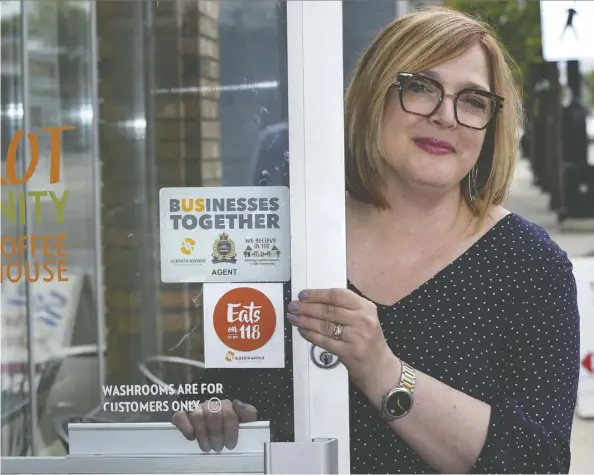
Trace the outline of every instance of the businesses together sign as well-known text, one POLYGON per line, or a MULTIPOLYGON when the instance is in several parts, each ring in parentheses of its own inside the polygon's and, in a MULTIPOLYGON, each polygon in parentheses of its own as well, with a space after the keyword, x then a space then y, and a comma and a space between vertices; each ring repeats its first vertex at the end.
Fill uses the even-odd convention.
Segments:
POLYGON ((228 187, 213 187, 161 188, 159 199, 160 217, 161 273, 162 281, 168 283, 195 282, 284 282, 290 279, 290 236, 289 191, 287 187, 252 187, 248 186, 228 187))

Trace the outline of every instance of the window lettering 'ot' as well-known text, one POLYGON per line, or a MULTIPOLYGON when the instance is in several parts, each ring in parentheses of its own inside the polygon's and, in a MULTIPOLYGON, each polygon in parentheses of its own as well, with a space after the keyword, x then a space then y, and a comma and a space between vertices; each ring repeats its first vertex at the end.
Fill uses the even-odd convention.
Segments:
MULTIPOLYGON (((18 147, 25 134, 25 130, 19 130, 12 138, 9 145, 6 160, 6 177, 1 176, 1 185, 24 185, 33 175, 39 162, 39 140, 37 134, 32 132, 28 134, 26 138, 29 142, 30 147, 30 161, 22 177, 17 177, 17 165, 18 147)), ((53 127, 40 128, 41 130, 50 133, 50 162, 49 183, 52 184, 59 182, 60 178, 61 143, 61 131, 73 130, 77 127, 71 126, 57 126, 53 127)))

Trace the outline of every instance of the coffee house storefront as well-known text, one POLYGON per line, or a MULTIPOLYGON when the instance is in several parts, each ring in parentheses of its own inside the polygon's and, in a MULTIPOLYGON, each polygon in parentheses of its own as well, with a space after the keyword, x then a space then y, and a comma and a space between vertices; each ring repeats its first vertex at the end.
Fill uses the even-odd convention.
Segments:
POLYGON ((328 473, 349 471, 349 429, 347 373, 336 358, 299 338, 283 338, 284 305, 303 288, 345 287, 346 281, 343 152, 343 88, 358 56, 381 27, 407 9, 407 2, 310 1, 192 0, 129 1, 7 0, 0 5, 2 44, 2 473, 328 473), (170 423, 171 410, 191 410, 196 400, 207 401, 215 411, 225 383, 203 378, 205 367, 249 372, 258 367, 287 372, 292 381, 292 438, 271 445, 269 421, 242 424, 237 448, 217 454, 202 454, 195 442, 188 442, 170 423), (188 403, 166 398, 182 393, 194 395, 188 403), (261 321, 260 308, 277 319, 261 321))

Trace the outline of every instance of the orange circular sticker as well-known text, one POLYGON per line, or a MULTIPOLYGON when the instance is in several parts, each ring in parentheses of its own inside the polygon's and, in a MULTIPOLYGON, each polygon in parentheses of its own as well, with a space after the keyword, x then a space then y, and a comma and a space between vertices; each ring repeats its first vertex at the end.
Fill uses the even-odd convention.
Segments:
POLYGON ((231 290, 223 295, 216 304, 213 315, 215 332, 221 341, 228 347, 238 351, 250 352, 262 348, 272 337, 276 328, 276 313, 273 304, 265 294, 253 288, 242 287, 231 290))

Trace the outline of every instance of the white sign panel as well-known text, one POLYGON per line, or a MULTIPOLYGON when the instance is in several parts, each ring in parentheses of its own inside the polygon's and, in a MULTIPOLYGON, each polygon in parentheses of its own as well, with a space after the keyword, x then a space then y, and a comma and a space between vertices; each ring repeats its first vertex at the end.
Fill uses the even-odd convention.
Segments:
POLYGON ((550 62, 587 59, 594 58, 594 1, 556 1, 546 0, 540 2, 542 46, 544 59, 550 62))
POLYGON ((283 308, 284 310, 283 283, 245 284, 230 284, 213 283, 203 285, 205 368, 283 368, 285 360, 283 308))
POLYGON ((577 287, 578 304, 580 315, 580 370, 577 405, 576 410, 577 414, 582 417, 594 417, 594 302, 594 258, 590 257, 572 259, 577 287))
POLYGON ((161 280, 166 283, 201 282, 282 282, 290 280, 290 232, 289 189, 284 186, 265 187, 224 187, 164 188, 160 190, 160 218, 161 280))

